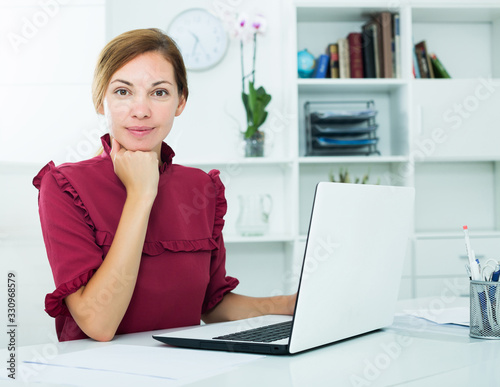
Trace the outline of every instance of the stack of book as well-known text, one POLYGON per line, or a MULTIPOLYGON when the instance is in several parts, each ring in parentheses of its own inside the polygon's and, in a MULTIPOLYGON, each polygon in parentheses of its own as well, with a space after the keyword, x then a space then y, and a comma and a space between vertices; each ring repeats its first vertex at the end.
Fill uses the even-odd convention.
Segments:
POLYGON ((414 45, 413 56, 413 74, 415 78, 452 78, 448 72, 441 62, 434 53, 430 53, 427 49, 426 41, 422 41, 414 45))
POLYGON ((370 101, 313 101, 309 101, 305 103, 307 151, 307 156, 318 155, 369 155, 375 153, 380 154, 377 149, 378 140, 376 133, 378 126, 374 120, 378 112, 374 108, 374 102, 370 101))
POLYGON ((371 16, 369 21, 362 26, 361 31, 353 31, 344 38, 340 38, 334 43, 329 44, 325 53, 317 59, 316 69, 312 77, 319 78, 401 78, 401 57, 400 20, 399 13, 381 12, 371 16))

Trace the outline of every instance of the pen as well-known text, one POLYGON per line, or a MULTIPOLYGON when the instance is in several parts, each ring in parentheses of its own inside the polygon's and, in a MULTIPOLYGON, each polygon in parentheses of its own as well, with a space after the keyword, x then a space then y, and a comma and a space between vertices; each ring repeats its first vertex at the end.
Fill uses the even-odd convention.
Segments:
POLYGON ((477 293, 479 299, 479 303, 481 312, 482 322, 482 329, 486 330, 487 331, 491 331, 491 326, 490 321, 492 321, 492 315, 491 304, 490 304, 485 291, 481 291, 477 293))
MULTIPOLYGON (((498 285, 488 286, 488 292, 491 303, 492 309, 493 318, 494 322, 498 325, 498 320, 497 315, 498 309, 499 311, 497 304, 497 295, 498 285)), ((500 264, 497 264, 493 272, 490 277, 490 281, 494 282, 498 282, 498 279, 500 275, 500 264)))
POLYGON ((476 277, 477 277, 479 281, 486 281, 488 280, 484 275, 483 277, 483 273, 480 262, 479 261, 475 256, 474 250, 472 250, 474 261, 475 259, 475 263, 476 277))
POLYGON ((494 270, 494 271, 491 276, 491 281, 498 282, 500 277, 500 264, 497 264, 497 265, 494 270))
POLYGON ((479 260, 475 257, 475 255, 474 250, 471 250, 471 254, 473 261, 472 265, 471 266, 472 279, 476 281, 483 281, 481 268, 479 260))
POLYGON ((477 278, 476 276, 475 269, 474 271, 476 265, 474 261, 474 254, 471 248, 469 234, 467 225, 464 225, 463 228, 465 239, 466 250, 469 261, 469 265, 471 272, 471 279, 474 280, 480 280, 480 274, 477 278))

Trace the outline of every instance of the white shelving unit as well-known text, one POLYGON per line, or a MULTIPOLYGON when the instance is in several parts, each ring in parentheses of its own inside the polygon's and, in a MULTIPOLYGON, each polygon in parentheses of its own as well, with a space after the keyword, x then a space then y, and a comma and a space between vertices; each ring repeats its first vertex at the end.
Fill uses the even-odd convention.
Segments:
POLYGON ((387 9, 387 2, 299 1, 294 3, 295 51, 307 48, 315 57, 324 52, 328 44, 359 30, 372 13, 387 11, 399 13, 401 25, 401 51, 402 79, 296 79, 298 125, 299 231, 301 235, 307 230, 306 224, 315 181, 327 178, 329 171, 347 167, 351 174, 359 176, 369 171, 372 183, 379 177, 381 183, 416 187, 413 243, 408 253, 400 297, 439 295, 447 291, 462 294, 468 292, 463 263, 464 246, 461 225, 468 224, 471 231, 473 247, 485 258, 500 258, 500 225, 497 205, 499 197, 500 124, 495 114, 500 104, 500 80, 492 77, 500 77, 500 6, 498 2, 423 1, 399 2, 397 7, 387 9), (325 99, 346 100, 351 99, 373 99, 379 112, 378 119, 381 156, 335 157, 305 157, 305 147, 303 106, 305 102, 325 99), (436 52, 454 79, 414 79, 412 72, 412 46, 420 40, 425 40, 430 51, 436 52))
MULTIPOLYGON (((413 171, 407 172, 411 142, 409 114, 410 110, 410 78, 411 71, 407 44, 403 44, 402 54, 403 74, 402 79, 300 79, 294 74, 297 116, 298 146, 299 218, 299 233, 301 240, 305 239, 315 184, 319 181, 329 179, 330 171, 337 175, 340 168, 347 169, 351 176, 362 176, 366 173, 370 173, 370 183, 413 186, 413 171), (306 156, 304 104, 308 101, 320 101, 323 100, 335 101, 364 100, 373 100, 378 111, 377 118, 380 156, 306 156)), ((329 44, 347 36, 350 32, 361 31, 361 27, 369 18, 370 14, 387 10, 387 2, 356 3, 350 2, 303 2, 294 3, 293 21, 295 41, 293 47, 293 54, 296 58, 296 52, 306 48, 315 56, 323 53, 329 44)), ((407 265, 401 297, 411 297, 413 289, 411 265, 407 265)), ((409 9, 398 8, 390 11, 399 12, 402 25, 410 19, 409 9)), ((401 34, 403 41, 409 40, 409 30, 403 29, 401 34)))
POLYGON ((500 184, 499 167, 500 149, 497 145, 500 139, 500 124, 496 117, 500 99, 499 85, 500 61, 498 44, 500 40, 500 10, 498 2, 480 2, 467 4, 453 2, 449 4, 414 5, 411 10, 411 18, 414 41, 425 39, 429 48, 438 54, 452 76, 452 80, 412 80, 412 112, 414 131, 413 143, 416 195, 413 289, 415 296, 439 295, 447 293, 468 294, 468 282, 464 276, 465 250, 461 226, 467 223, 471 231, 473 248, 480 259, 500 259, 500 245, 498 195, 500 184))
MULTIPOLYGON (((306 48, 316 56, 323 53, 328 44, 354 31, 359 31, 372 13, 387 11, 400 13, 402 48, 401 52, 402 74, 401 79, 298 79, 295 71, 289 74, 293 89, 291 101, 298 120, 290 127, 291 157, 282 163, 278 175, 289 177, 287 192, 283 195, 283 204, 292 209, 286 218, 285 238, 268 237, 259 239, 272 250, 278 248, 285 260, 284 273, 298 273, 298 263, 304 247, 315 184, 342 168, 347 168, 352 176, 360 176, 370 171, 370 182, 416 187, 413 242, 408 251, 400 297, 431 296, 450 291, 457 295, 467 293, 463 255, 464 251, 461 225, 468 224, 471 231, 473 245, 478 255, 487 258, 500 257, 500 215, 497 205, 500 193, 500 125, 495 115, 500 99, 500 79, 491 78, 500 74, 500 55, 496 43, 500 42, 500 6, 499 2, 468 3, 453 1, 400 3, 398 7, 387 9, 387 2, 325 2, 294 2, 287 14, 290 18, 289 59, 295 63, 297 51, 306 48), (305 157, 305 121, 303 109, 305 101, 361 99, 374 100, 378 113, 380 156, 305 157), (412 73, 412 49, 414 42, 426 40, 429 50, 436 52, 454 79, 414 79, 412 73)), ((297 276, 286 274, 284 292, 293 290, 297 276)), ((241 251, 245 238, 228 238, 230 244, 241 251)), ((266 166, 264 161, 250 161, 255 167, 259 162, 266 166)))
POLYGON ((285 66, 281 75, 286 81, 286 110, 293 119, 287 126, 283 139, 288 145, 278 159, 272 158, 237 160, 225 169, 223 163, 190 163, 207 170, 212 167, 229 171, 226 183, 228 204, 238 209, 238 193, 271 193, 274 201, 270 230, 266 236, 249 238, 238 236, 234 227, 238 211, 231 211, 226 218, 225 236, 228 253, 228 270, 242 281, 239 291, 254 295, 288 293, 296 289, 315 185, 329 179, 329 174, 347 168, 352 176, 362 176, 369 171, 371 183, 416 187, 416 197, 413 233, 407 255, 400 293, 400 298, 466 294, 468 289, 463 257, 465 250, 461 228, 468 223, 475 253, 485 258, 500 258, 500 168, 500 124, 496 114, 500 106, 500 3, 496 1, 401 1, 390 9, 386 1, 283 1, 283 15, 289 27, 283 46, 284 63, 296 63, 296 53, 306 47, 315 57, 324 52, 328 44, 361 29, 371 14, 384 11, 396 12, 400 14, 402 76, 397 79, 298 79, 295 65, 285 66), (380 156, 306 156, 304 102, 323 100, 337 101, 354 100, 374 100, 378 113, 377 118, 380 156), (437 54, 453 79, 413 79, 413 44, 424 39, 429 50, 437 54))

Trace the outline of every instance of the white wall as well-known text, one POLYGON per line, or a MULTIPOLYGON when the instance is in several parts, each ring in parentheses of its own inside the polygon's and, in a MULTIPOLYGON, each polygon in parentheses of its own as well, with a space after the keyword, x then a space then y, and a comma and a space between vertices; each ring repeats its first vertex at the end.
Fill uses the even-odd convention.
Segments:
MULTIPOLYGON (((56 164, 69 160, 85 158, 95 152, 95 148, 86 138, 97 129, 97 122, 91 101, 90 84, 94 65, 98 53, 105 41, 105 0, 78 1, 74 0, 1 0, 0 5, 0 51, 2 55, 0 62, 0 143, 1 147, 0 160, 0 288, 7 290, 7 272, 15 271, 17 281, 17 345, 23 345, 48 342, 55 340, 54 320, 43 311, 45 294, 53 291, 54 286, 42 239, 37 212, 37 191, 32 185, 31 181, 40 168, 50 160, 54 160, 56 164)), ((6 290, 0 297, 0 308, 3 312, 2 319, 6 322, 6 290)), ((5 347, 7 336, 1 335, 0 347, 5 347)))
POLYGON ((0 16, 1 36, 0 44, 1 52, 9 59, 0 61, 0 83, 2 90, 0 97, 0 106, 9 108, 0 116, 0 143, 14 145, 21 139, 25 139, 22 153, 17 146, 4 146, 0 155, 0 162, 28 162, 45 163, 52 158, 57 163, 76 158, 75 153, 82 159, 92 154, 80 142, 85 139, 84 133, 96 129, 97 121, 92 105, 90 85, 97 54, 105 42, 104 29, 104 0, 77 1, 73 0, 38 0, 8 1, 4 0, 1 4, 0 16))

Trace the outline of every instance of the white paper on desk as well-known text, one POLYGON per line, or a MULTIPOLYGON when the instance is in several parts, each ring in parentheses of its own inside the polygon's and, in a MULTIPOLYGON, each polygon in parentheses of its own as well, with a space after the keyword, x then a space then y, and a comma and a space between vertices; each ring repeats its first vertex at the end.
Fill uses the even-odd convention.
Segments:
POLYGON ((131 345, 111 344, 99 348, 84 350, 60 355, 49 361, 40 363, 49 365, 94 370, 108 371, 126 374, 141 375, 176 380, 187 378, 210 376, 241 364, 265 357, 260 355, 234 353, 185 349, 165 347, 150 347, 131 345))
POLYGON ((425 319, 434 322, 438 324, 453 324, 460 325, 469 326, 470 314, 469 307, 450 307, 452 308, 440 309, 424 309, 406 310, 404 311, 406 314, 425 319))

